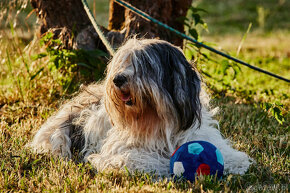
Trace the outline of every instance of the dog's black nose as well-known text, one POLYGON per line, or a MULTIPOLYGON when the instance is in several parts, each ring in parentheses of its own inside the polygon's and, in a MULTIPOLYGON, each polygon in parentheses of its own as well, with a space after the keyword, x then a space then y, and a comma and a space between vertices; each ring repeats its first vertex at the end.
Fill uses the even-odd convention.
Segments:
POLYGON ((127 78, 123 75, 119 75, 115 76, 115 78, 113 80, 114 84, 118 87, 120 88, 127 80, 127 78))

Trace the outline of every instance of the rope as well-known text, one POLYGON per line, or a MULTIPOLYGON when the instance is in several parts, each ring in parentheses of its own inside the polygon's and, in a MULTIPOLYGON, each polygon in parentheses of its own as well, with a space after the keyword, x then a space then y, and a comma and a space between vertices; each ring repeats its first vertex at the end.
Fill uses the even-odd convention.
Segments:
POLYGON ((115 0, 115 2, 116 2, 123 6, 129 9, 140 16, 147 20, 149 20, 175 33, 183 38, 188 40, 196 44, 217 54, 227 58, 241 64, 250 68, 268 75, 287 82, 288 82, 289 84, 290 80, 283 77, 267 71, 249 64, 241 60, 226 54, 220 51, 206 45, 190 37, 183 33, 182 33, 175 29, 161 22, 138 9, 127 3, 121 0, 115 0))
POLYGON ((115 51, 104 35, 101 29, 98 25, 94 17, 89 8, 86 0, 82 0, 83 5, 86 12, 90 20, 93 25, 94 28, 98 34, 103 43, 107 49, 109 51, 110 55, 114 56, 115 52, 115 51))

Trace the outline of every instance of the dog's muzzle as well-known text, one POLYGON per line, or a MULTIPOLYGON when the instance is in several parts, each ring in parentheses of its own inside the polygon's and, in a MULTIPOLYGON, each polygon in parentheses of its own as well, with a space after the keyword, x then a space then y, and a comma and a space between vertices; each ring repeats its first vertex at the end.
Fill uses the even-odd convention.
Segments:
POLYGON ((117 92, 120 98, 126 105, 131 106, 133 105, 132 98, 131 96, 130 89, 128 89, 128 84, 126 84, 128 81, 126 77, 127 76, 121 75, 116 75, 114 79, 113 78, 113 82, 117 88, 118 92, 117 92))
POLYGON ((123 84, 124 85, 127 81, 127 78, 123 75, 117 75, 113 80, 114 84, 118 87, 121 88, 123 84))

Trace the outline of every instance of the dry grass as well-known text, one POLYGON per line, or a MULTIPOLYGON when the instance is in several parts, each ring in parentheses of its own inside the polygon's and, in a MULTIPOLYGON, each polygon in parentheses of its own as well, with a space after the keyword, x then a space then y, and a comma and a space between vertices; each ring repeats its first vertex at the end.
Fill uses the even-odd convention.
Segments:
MULTIPOLYGON (((60 73, 49 69, 47 65, 49 58, 45 57, 39 60, 33 60, 32 56, 43 51, 39 46, 37 41, 28 46, 15 32, 14 36, 11 31, 1 30, 0 35, 0 133, 0 192, 40 192, 44 191, 53 192, 204 192, 246 192, 287 192, 289 188, 289 104, 289 84, 268 77, 244 68, 236 79, 232 80, 230 86, 224 87, 224 83, 220 83, 206 78, 214 98, 213 104, 220 107, 220 112, 216 118, 220 121, 222 133, 227 137, 233 140, 236 148, 249 154, 256 162, 244 176, 232 175, 225 176, 219 181, 206 178, 198 180, 194 183, 186 182, 174 182, 168 179, 158 179, 152 175, 138 172, 129 174, 126 170, 118 171, 107 171, 100 174, 88 164, 78 163, 71 160, 63 160, 49 155, 34 155, 25 146, 31 139, 40 126, 58 107, 65 99, 72 97, 63 88, 60 82, 67 77, 60 73), (283 125, 279 124, 272 114, 262 109, 260 105, 264 103, 275 103, 277 100, 285 106, 282 108, 285 121, 283 125), (36 74, 42 68, 41 72, 36 74)), ((290 59, 288 42, 290 38, 290 33, 275 34, 266 35, 249 34, 240 53, 239 57, 244 60, 250 61, 262 67, 280 74, 289 78, 290 59)), ((216 36, 208 40, 216 43, 229 53, 235 53, 241 38, 240 36, 216 36)), ((214 73, 217 66, 204 66, 207 64, 201 64, 203 69, 214 73)))
MULTIPOLYGON (((45 58, 37 62, 31 61, 30 56, 36 51, 32 49, 30 53, 21 49, 21 41, 14 38, 9 40, 9 44, 2 44, 1 51, 8 50, 10 65, 7 56, 2 59, 1 68, 0 112, 1 150, 0 158, 1 162, 0 187, 1 191, 28 191, 73 192, 77 191, 100 192, 158 192, 211 191, 230 191, 261 190, 288 191, 289 166, 289 119, 285 114, 286 122, 282 126, 272 117, 260 108, 258 103, 247 101, 243 103, 240 97, 223 96, 217 93, 213 103, 221 108, 220 113, 217 118, 221 121, 221 129, 225 136, 231 138, 235 143, 236 148, 246 152, 257 161, 257 165, 251 167, 245 176, 226 176, 220 181, 212 181, 208 179, 199 180, 194 184, 187 182, 174 182, 166 179, 157 180, 150 175, 141 173, 131 174, 121 171, 107 171, 103 173, 98 173, 88 164, 83 164, 55 158, 50 155, 34 155, 25 146, 31 139, 42 123, 54 112, 65 97, 60 97, 63 93, 62 87, 58 86, 56 75, 47 69, 45 58), (46 67, 34 80, 30 81, 30 76, 25 66, 26 62, 29 66, 29 73, 35 72, 42 67, 46 67)), ((287 87, 286 83, 279 82, 280 87, 287 87)), ((256 88, 263 87, 260 83, 256 88)), ((288 98, 282 101, 287 103, 288 98)), ((36 46, 36 50, 40 49, 36 46)))

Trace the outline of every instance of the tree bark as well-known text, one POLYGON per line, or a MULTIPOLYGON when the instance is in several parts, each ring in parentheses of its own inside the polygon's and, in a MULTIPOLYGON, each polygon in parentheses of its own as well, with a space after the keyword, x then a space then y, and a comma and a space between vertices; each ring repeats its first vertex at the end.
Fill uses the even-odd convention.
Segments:
MULTIPOLYGON (((181 47, 183 42, 182 38, 158 25, 148 21, 141 17, 137 15, 128 9, 125 9, 116 3, 112 0, 110 0, 110 18, 109 22, 110 30, 120 30, 119 26, 123 26, 123 31, 125 28, 125 38, 132 36, 132 34, 136 34, 138 37, 153 38, 159 38, 170 42, 181 47), (119 17, 120 19, 114 19, 115 11, 120 15, 124 15, 124 17, 119 17)), ((128 3, 148 14, 152 17, 178 30, 179 31, 184 32, 183 24, 180 19, 186 16, 187 11, 191 4, 192 0, 137 0, 127 0, 128 3)))
MULTIPOLYGON (((56 36, 62 40, 64 48, 102 49, 105 50, 105 48, 94 29, 83 7, 81 0, 30 0, 40 21, 41 26, 39 32, 43 34, 51 30, 56 36)), ((148 21, 116 3, 112 0, 110 0, 109 24, 108 28, 102 27, 105 34, 116 49, 124 40, 133 36, 149 38, 157 38, 165 40, 182 47, 182 39, 171 32, 153 23, 148 21)), ((185 16, 187 11, 191 4, 192 0, 127 0, 127 2, 155 18, 182 32, 184 31, 182 22, 177 19, 185 16)))
POLYGON ((71 48, 73 44, 74 39, 73 35, 78 33, 87 26, 91 24, 89 19, 86 13, 80 0, 30 0, 32 6, 35 10, 41 25, 39 31, 41 35, 49 31, 51 31, 63 41, 64 47, 71 48))

